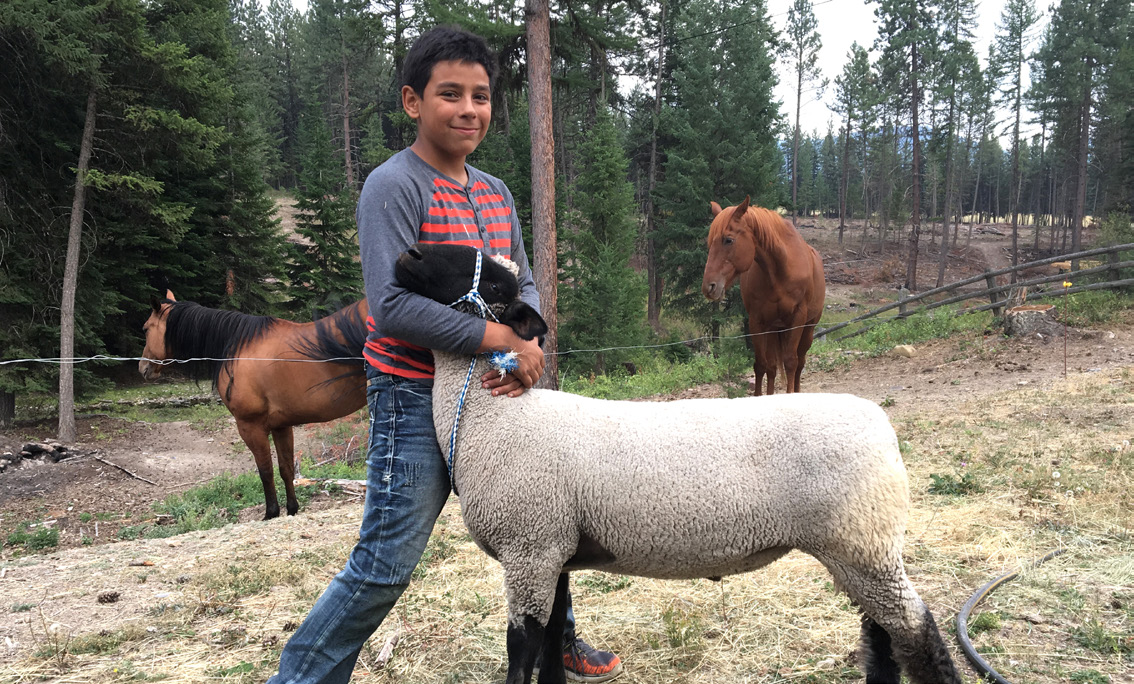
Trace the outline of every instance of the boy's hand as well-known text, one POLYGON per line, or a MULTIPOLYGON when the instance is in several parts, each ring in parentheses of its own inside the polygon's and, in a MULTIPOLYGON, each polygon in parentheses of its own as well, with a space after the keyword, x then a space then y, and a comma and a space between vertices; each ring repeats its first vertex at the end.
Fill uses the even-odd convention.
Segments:
POLYGON ((522 395, 526 389, 534 385, 542 375, 545 365, 545 358, 537 340, 524 340, 512 334, 514 338, 511 342, 510 349, 517 353, 518 367, 513 371, 502 376, 496 371, 490 371, 481 377, 482 387, 491 391, 494 396, 506 395, 514 398, 522 395))

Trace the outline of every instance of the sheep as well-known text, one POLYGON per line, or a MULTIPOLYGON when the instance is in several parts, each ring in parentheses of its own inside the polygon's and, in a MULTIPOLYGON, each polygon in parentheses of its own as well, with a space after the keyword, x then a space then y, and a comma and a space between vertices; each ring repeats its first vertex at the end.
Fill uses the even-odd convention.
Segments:
MULTIPOLYGON (((796 548, 818 559, 863 613, 861 634, 867 683, 899 683, 901 666, 915 684, 961 682, 933 617, 903 571, 902 549, 909 504, 908 482, 894 432, 884 412, 876 404, 850 395, 793 394, 731 399, 696 399, 659 403, 596 400, 556 391, 532 390, 515 399, 501 399, 475 388, 466 390, 471 357, 435 350, 434 423, 443 452, 449 446, 459 401, 464 396, 451 468, 465 523, 478 546, 502 565, 508 607, 507 684, 528 684, 538 652, 546 663, 558 662, 569 571, 587 569, 665 579, 716 578, 760 568, 796 548)), ((475 288, 497 317, 527 340, 547 333, 547 325, 535 310, 517 299, 518 285, 508 269, 467 246, 417 244, 398 257, 395 276, 405 289, 448 305, 475 288)), ((565 682, 562 668, 546 666, 540 669, 539 684, 565 682)), ((485 358, 474 358, 473 379, 488 371, 485 358)))

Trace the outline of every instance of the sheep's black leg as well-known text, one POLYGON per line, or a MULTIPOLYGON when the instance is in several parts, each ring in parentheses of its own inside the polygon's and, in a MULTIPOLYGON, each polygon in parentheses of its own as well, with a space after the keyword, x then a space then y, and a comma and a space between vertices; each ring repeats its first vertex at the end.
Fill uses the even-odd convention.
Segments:
POLYGON ((817 558, 830 570, 837 583, 875 624, 871 626, 864 624, 863 633, 867 654, 867 681, 892 684, 898 680, 889 670, 888 658, 875 658, 883 648, 882 633, 887 635, 892 656, 913 684, 961 684, 960 677, 931 614, 916 592, 899 564, 889 570, 857 566, 817 554, 817 558))
POLYGON ((894 661, 889 634, 872 619, 864 614, 862 618, 861 643, 863 662, 867 684, 900 684, 900 670, 898 664, 894 661))
POLYGON ((542 658, 538 684, 566 684, 566 676, 563 664, 563 634, 567 612, 567 598, 569 583, 569 574, 564 572, 559 575, 552 611, 544 635, 542 658))
POLYGON ((506 684, 530 684, 536 657, 543 643, 545 629, 534 616, 523 616, 523 625, 516 625, 510 622, 507 631, 506 643, 508 659, 508 671, 506 684))
POLYGON ((907 677, 916 684, 960 684, 961 680, 934 619, 928 608, 923 605, 920 628, 914 636, 913 643, 903 648, 900 644, 897 649, 899 658, 905 669, 907 677))

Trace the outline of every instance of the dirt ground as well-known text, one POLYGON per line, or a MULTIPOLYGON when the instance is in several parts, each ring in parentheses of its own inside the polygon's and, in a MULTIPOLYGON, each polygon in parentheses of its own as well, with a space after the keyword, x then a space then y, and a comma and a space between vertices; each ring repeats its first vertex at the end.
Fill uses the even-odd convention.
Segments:
MULTIPOLYGON (((299 539, 315 534, 337 534, 347 549, 357 524, 358 502, 317 497, 296 519, 275 521, 263 530, 243 525, 163 540, 117 542, 117 529, 152 518, 151 504, 224 472, 239 472, 253 469, 252 457, 242 448, 232 421, 206 432, 182 422, 153 424, 90 416, 79 421, 78 456, 55 463, 27 463, 0 474, 0 528, 13 521, 42 520, 60 529, 60 547, 48 553, 13 559, 7 551, 0 555, 0 591, 5 597, 0 613, 0 666, 26 656, 32 646, 24 636, 41 614, 8 612, 9 605, 57 601, 59 608, 48 621, 87 628, 112 627, 121 623, 105 605, 89 600, 112 586, 125 569, 157 558, 150 587, 125 597, 113 612, 123 616, 143 610, 176 587, 184 571, 207 557, 225 553, 293 554, 299 539)), ((994 333, 979 339, 979 353, 958 354, 957 341, 944 340, 918 345, 912 358, 891 355, 870 359, 854 358, 848 366, 825 372, 809 371, 803 377, 803 391, 852 393, 881 403, 895 419, 918 412, 947 413, 949 407, 1013 388, 1041 389, 1063 380, 1065 359, 1068 374, 1100 372, 1134 365, 1134 319, 1128 318, 1099 330, 1075 331, 1067 339, 1066 358, 1062 340, 1006 339, 994 333)), ((852 249, 824 249, 830 282, 828 298, 873 307, 862 293, 870 289, 896 287, 890 259, 857 258, 852 249)), ((1002 265, 1005 238, 993 235, 950 262, 949 281, 1002 265)), ((0 432, 0 452, 18 449, 23 443, 51 438, 53 425, 23 425, 0 432)), ((829 243, 833 228, 804 224, 801 229, 808 241, 829 243)), ((317 448, 313 429, 297 429, 297 451, 317 448)), ((706 386, 663 399, 713 395, 717 390, 706 386)), ((259 519, 263 510, 257 507, 243 512, 240 523, 259 519)))

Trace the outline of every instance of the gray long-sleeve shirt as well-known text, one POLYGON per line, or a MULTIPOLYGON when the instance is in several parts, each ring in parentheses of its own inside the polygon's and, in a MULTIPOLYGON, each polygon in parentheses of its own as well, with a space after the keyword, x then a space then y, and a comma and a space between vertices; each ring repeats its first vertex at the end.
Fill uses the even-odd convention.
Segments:
POLYGON ((486 321, 403 289, 395 280, 395 264, 398 256, 415 242, 461 244, 477 247, 487 254, 507 256, 519 266, 520 297, 538 310, 539 300, 523 244, 521 230, 510 191, 501 180, 467 165, 468 181, 464 186, 433 168, 407 148, 383 163, 368 176, 361 193, 356 214, 366 295, 370 311, 368 339, 364 354, 370 364, 379 370, 431 384, 433 375, 431 348, 463 353, 474 353, 484 336, 486 321))

